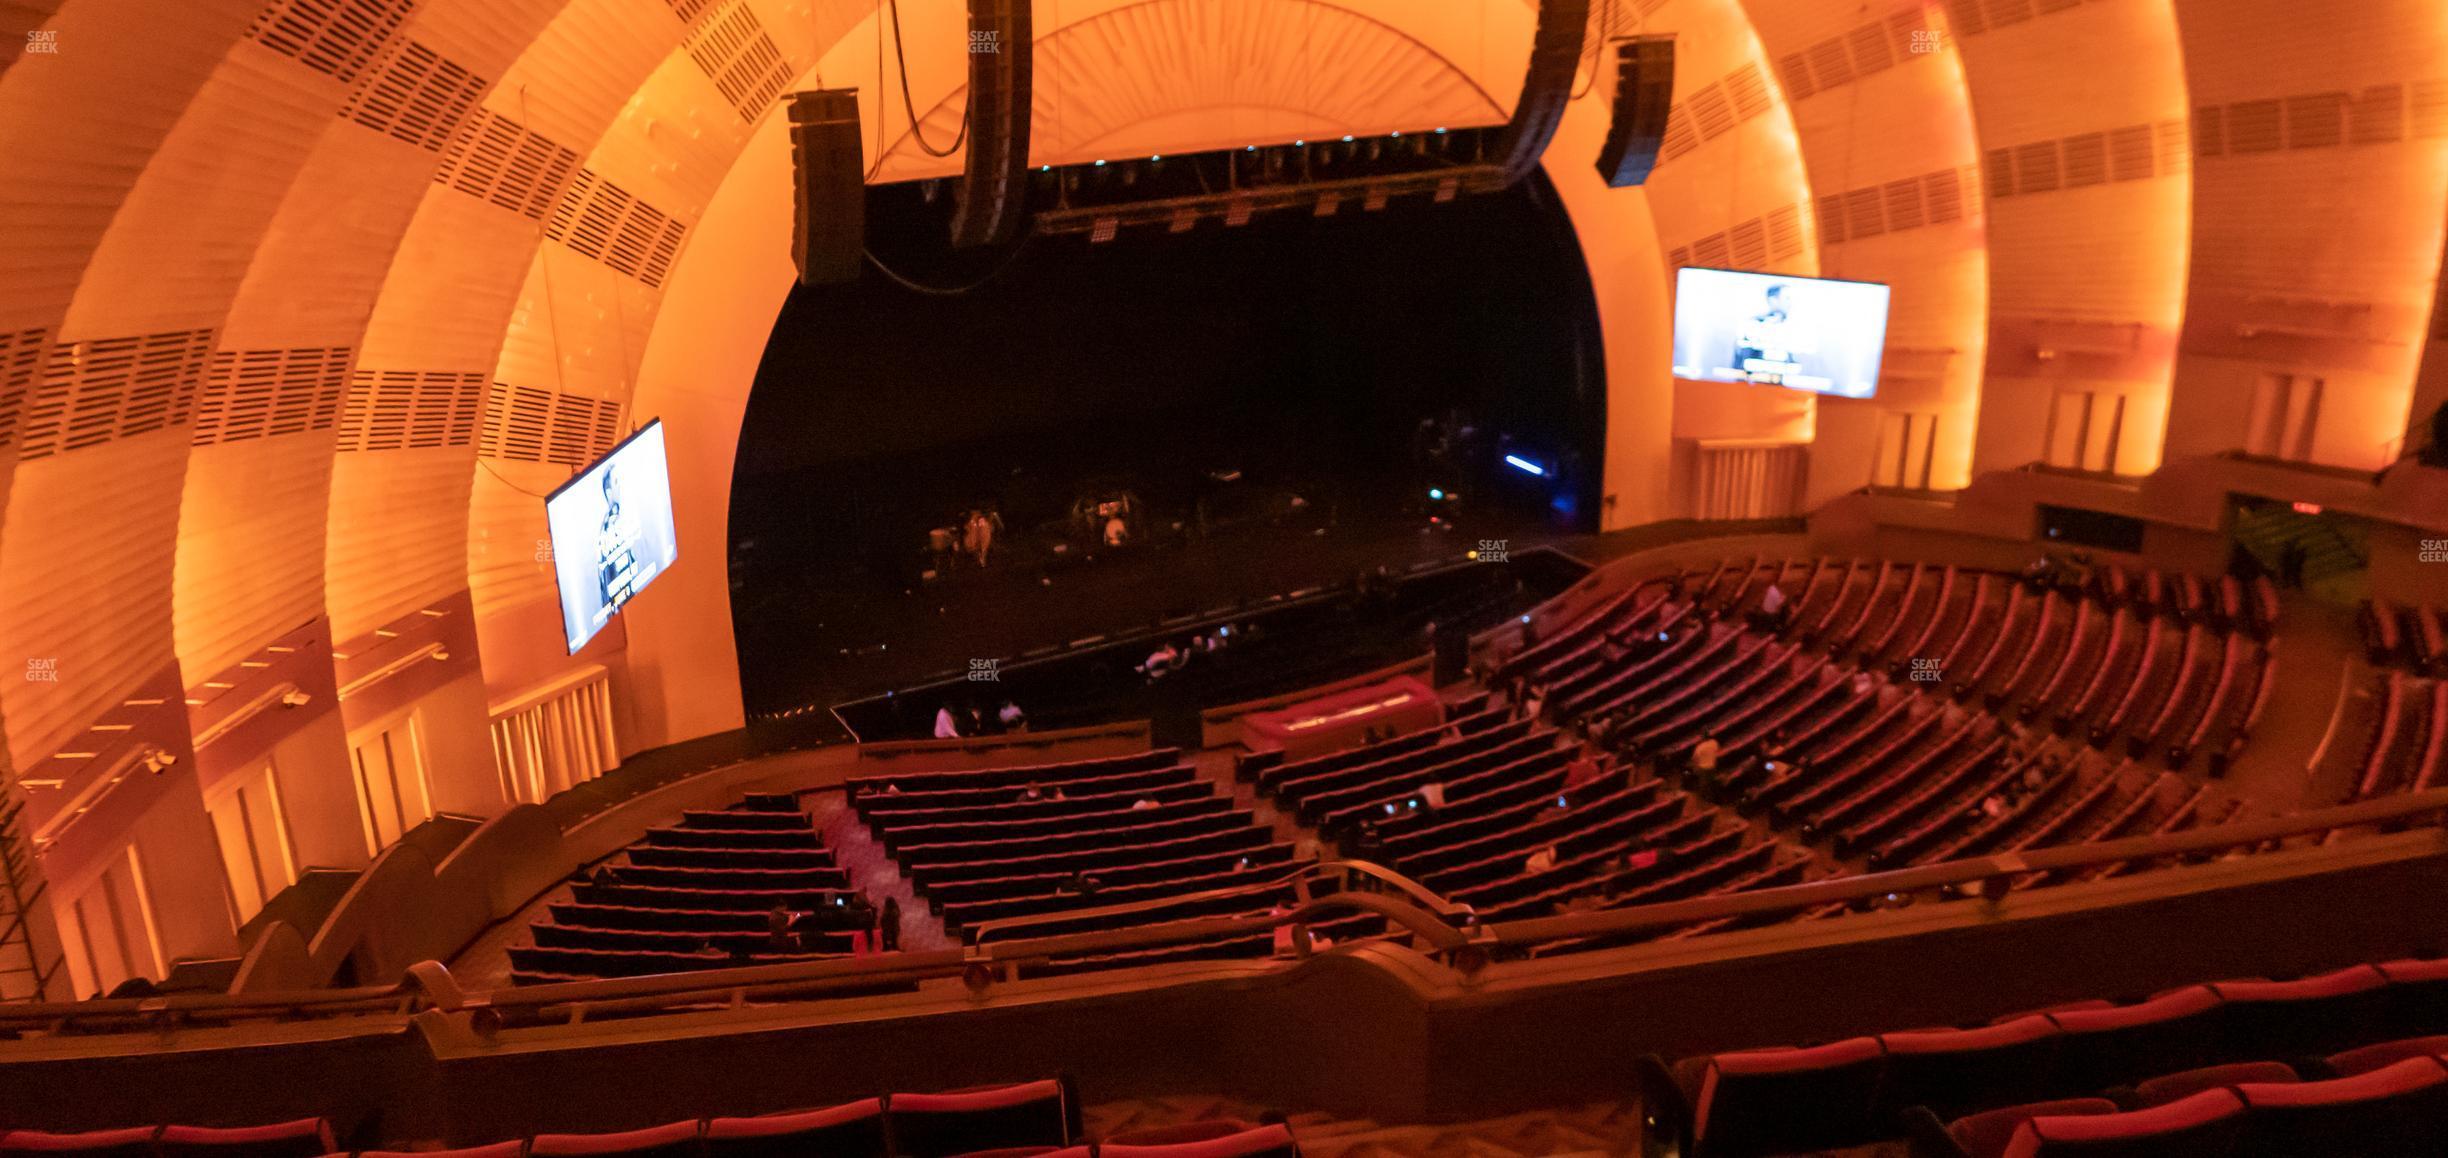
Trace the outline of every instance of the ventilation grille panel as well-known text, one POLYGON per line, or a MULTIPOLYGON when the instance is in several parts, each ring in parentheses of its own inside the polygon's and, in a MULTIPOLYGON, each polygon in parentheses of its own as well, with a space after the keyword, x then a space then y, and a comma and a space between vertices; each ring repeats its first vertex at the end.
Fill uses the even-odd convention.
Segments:
POLYGON ((360 370, 351 373, 347 402, 341 421, 338 448, 343 451, 380 451, 465 446, 473 444, 483 409, 487 376, 481 372, 390 370, 360 370))
POLYGON ((578 466, 592 461, 611 449, 619 439, 621 407, 617 402, 561 393, 537 387, 515 386, 496 382, 488 389, 479 454, 487 458, 578 466))
POLYGON ((659 287, 685 235, 686 225, 589 170, 581 170, 556 208, 546 229, 547 237, 650 287, 659 287))
POLYGON ((266 47, 346 83, 353 83, 400 27, 415 6, 415 0, 274 0, 257 18, 248 35, 266 47))
POLYGON ((212 357, 197 407, 192 443, 196 446, 330 429, 336 425, 346 393, 353 350, 345 347, 218 351, 212 357))
POLYGON ((91 340, 53 346, 22 414, 21 458, 33 460, 185 424, 190 418, 212 348, 213 330, 203 329, 91 340))
POLYGON ((394 47, 370 82, 356 89, 338 114, 354 123, 430 151, 441 152, 488 83, 451 60, 412 40, 403 40, 394 47))
POLYGON ((48 331, 39 328, 10 333, 0 333, 0 446, 12 444, 17 440, 19 422, 25 405, 39 376, 43 359, 48 347, 48 331))
POLYGON ((541 222, 578 166, 578 156, 571 150, 504 117, 479 108, 468 117, 451 140, 434 178, 437 183, 541 222))
POLYGON ((727 8, 688 43, 687 53, 744 121, 754 122, 772 105, 791 78, 792 68, 745 0, 739 0, 727 8))

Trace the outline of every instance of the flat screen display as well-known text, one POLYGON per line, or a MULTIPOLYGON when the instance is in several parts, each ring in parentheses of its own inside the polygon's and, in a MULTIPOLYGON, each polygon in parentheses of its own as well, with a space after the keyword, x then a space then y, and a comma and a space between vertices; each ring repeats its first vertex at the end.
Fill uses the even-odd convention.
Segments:
POLYGON ((677 553, 663 428, 658 420, 651 422, 547 497, 547 517, 568 649, 573 654, 598 633, 625 604, 674 563, 677 553))
POLYGON ((1672 370, 1680 378, 1773 385, 1856 399, 1870 399, 1876 391, 1889 304, 1889 287, 1884 284, 1687 267, 1678 276, 1672 370))

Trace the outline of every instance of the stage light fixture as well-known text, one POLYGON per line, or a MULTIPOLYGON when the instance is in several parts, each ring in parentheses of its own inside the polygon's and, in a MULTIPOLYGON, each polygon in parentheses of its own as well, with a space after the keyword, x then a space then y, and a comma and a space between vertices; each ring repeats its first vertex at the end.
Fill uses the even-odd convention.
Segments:
POLYGON ((1442 501, 1445 496, 1445 492, 1440 488, 1429 488, 1428 495, 1432 501, 1442 501))
POLYGON ((1506 454, 1505 460, 1509 465, 1534 476, 1545 477, 1547 472, 1543 466, 1533 461, 1511 454, 1506 454))

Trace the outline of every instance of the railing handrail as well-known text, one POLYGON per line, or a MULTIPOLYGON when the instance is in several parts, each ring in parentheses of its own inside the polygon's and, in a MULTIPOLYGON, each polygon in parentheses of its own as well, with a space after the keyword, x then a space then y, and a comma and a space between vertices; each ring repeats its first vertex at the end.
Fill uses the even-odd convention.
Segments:
POLYGON ((1447 900, 1413 879, 1385 866, 1361 860, 1330 860, 1292 866, 1271 879, 1191 893, 1098 907, 1001 918, 977 923, 974 951, 1012 942, 989 942, 989 932, 1107 916, 1122 916, 1201 901, 1244 895, 1264 896, 1287 885, 1311 881, 1351 872, 1371 877, 1406 895, 1416 909, 1436 915, 1442 928, 1452 930, 1449 918, 1470 914, 1472 907, 1447 900))
MULTIPOLYGON (((1157 925, 991 943, 968 949, 736 967, 686 973, 507 987, 441 1003, 452 1007, 506 1010, 650 1008, 654 1000, 677 1006, 756 988, 785 989, 838 982, 919 980, 1063 955, 1147 949, 1286 925, 1309 925, 1352 910, 1381 914, 1423 940, 1431 952, 1469 952, 1480 963, 1491 949, 1604 936, 1760 913, 1795 910, 1972 882, 2010 881, 2017 876, 2206 852, 2341 829, 2383 825, 2448 810, 2448 787, 2191 830, 1995 855, 1750 892, 1457 928, 1438 911, 1384 894, 1344 892, 1317 898, 1283 913, 1176 921, 1157 925)), ((378 1012, 386 1007, 436 1003, 427 985, 405 980, 397 985, 250 995, 197 994, 0 1006, 0 1028, 62 1027, 114 1018, 161 1023, 199 1017, 256 1018, 308 1013, 378 1012)), ((1326 862, 1390 881, 1402 875, 1364 862, 1326 862)), ((1463 908, 1446 900, 1445 914, 1463 908)))

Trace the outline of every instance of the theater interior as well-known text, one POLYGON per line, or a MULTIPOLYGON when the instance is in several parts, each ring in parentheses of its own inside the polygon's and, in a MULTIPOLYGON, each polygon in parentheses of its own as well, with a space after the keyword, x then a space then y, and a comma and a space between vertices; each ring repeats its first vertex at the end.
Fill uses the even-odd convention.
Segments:
POLYGON ((2448 1157, 2448 53, 2440 0, 0 0, 0 1158, 1433 1158, 1562 1155, 1903 1158, 2448 1157))

